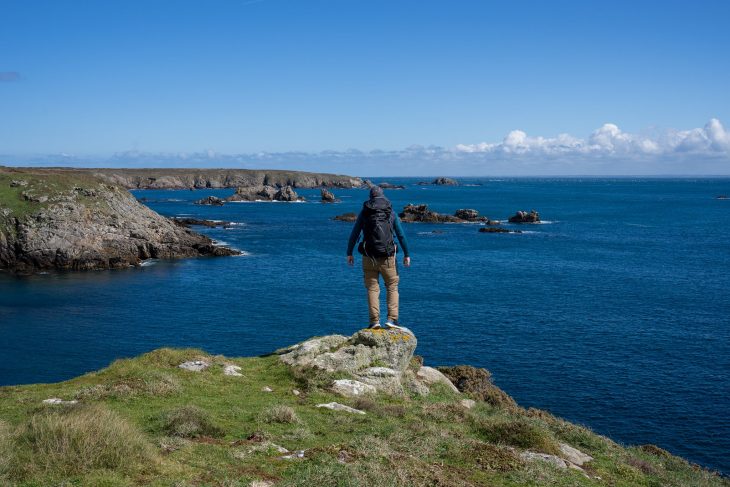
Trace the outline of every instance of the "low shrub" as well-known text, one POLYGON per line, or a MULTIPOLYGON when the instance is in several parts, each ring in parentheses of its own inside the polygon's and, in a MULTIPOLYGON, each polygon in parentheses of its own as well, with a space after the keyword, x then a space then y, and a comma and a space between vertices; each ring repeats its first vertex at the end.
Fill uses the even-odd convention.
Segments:
POLYGON ((203 436, 216 437, 223 436, 224 432, 221 428, 214 424, 208 412, 199 407, 192 405, 187 405, 173 409, 162 414, 161 418, 162 424, 162 429, 167 435, 188 438, 194 438, 203 436))
POLYGON ((76 407, 59 411, 48 411, 35 414, 20 431, 16 439, 17 461, 25 465, 16 465, 15 472, 33 470, 43 471, 48 474, 65 476, 81 474, 92 470, 103 469, 113 470, 119 473, 130 473, 141 465, 150 465, 154 456, 153 449, 143 434, 135 427, 115 412, 100 405, 91 405, 76 407))
POLYGON ((548 430, 521 418, 506 418, 502 419, 493 419, 480 422, 477 427, 477 431, 489 442, 499 444, 504 444, 524 449, 529 449, 553 454, 557 454, 559 450, 557 443, 548 430))

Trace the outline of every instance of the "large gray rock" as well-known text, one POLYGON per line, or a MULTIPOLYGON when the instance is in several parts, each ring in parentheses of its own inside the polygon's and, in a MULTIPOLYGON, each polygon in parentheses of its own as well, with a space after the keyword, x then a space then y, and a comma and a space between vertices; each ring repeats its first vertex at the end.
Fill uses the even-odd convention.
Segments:
MULTIPOLYGON (((426 395, 429 391, 425 377, 418 377, 409 367, 417 342, 415 335, 408 330, 374 330, 366 329, 357 332, 349 338, 340 335, 336 335, 314 338, 293 346, 276 351, 284 363, 294 367, 312 367, 332 373, 344 372, 350 375, 353 381, 362 384, 362 388, 370 392, 370 386, 377 391, 393 394, 401 394, 405 391, 426 395)), ((433 374, 429 374, 429 380, 448 380, 435 378, 433 374)), ((333 384, 333 391, 340 386, 333 384)))

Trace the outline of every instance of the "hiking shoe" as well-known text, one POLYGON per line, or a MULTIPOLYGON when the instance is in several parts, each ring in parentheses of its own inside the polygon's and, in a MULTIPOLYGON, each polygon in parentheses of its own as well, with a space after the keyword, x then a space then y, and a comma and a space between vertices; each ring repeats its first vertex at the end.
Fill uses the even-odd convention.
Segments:
POLYGON ((385 324, 385 328, 390 329, 405 330, 406 328, 404 327, 399 325, 397 320, 388 320, 385 324))
POLYGON ((367 329, 382 329, 382 325, 381 327, 380 323, 377 323, 369 325, 367 329))

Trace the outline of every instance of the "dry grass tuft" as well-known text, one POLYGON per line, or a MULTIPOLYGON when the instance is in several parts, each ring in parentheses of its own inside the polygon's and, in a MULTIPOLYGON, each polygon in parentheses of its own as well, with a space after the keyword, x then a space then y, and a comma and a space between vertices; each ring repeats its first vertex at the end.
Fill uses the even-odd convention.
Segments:
POLYGON ((41 471, 55 475, 70 476, 98 469, 106 469, 126 473, 131 472, 141 465, 152 464, 154 456, 153 449, 143 434, 114 411, 100 405, 79 406, 67 410, 36 413, 19 432, 15 440, 16 456, 16 465, 12 465, 13 473, 18 476, 35 471, 41 471))
POLYGON ((110 398, 120 399, 136 397, 141 395, 154 396, 158 397, 171 395, 180 391, 181 387, 179 379, 170 374, 164 373, 158 373, 145 378, 137 377, 122 378, 109 383, 98 384, 81 388, 75 394, 75 399, 85 399, 98 400, 110 398))
POLYGON ((263 410, 259 415, 259 420, 264 423, 297 424, 302 422, 294 410, 290 407, 285 405, 273 405, 263 410))
POLYGON ((203 436, 214 437, 220 437, 224 435, 223 430, 213 423, 208 412, 194 405, 186 405, 166 412, 162 416, 162 429, 167 435, 186 438, 195 438, 203 436))

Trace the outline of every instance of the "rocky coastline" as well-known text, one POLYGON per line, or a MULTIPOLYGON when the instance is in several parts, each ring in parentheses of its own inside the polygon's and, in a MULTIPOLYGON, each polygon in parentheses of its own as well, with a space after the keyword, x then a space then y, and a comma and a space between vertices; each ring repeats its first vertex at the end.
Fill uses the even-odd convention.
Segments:
POLYGON ((159 168, 121 169, 103 168, 105 169, 53 169, 59 172, 77 172, 90 175, 127 189, 218 189, 244 187, 267 186, 302 188, 316 188, 320 187, 337 188, 357 188, 364 187, 364 181, 360 178, 343 175, 297 171, 237 169, 193 169, 159 168))
POLYGON ((60 173, 54 170, 0 169, 0 268, 19 273, 26 273, 44 270, 86 270, 123 268, 140 265, 144 260, 153 258, 172 259, 192 257, 238 255, 239 251, 217 245, 209 238, 186 228, 179 223, 160 215, 137 201, 126 189, 86 174, 73 171, 60 173))

